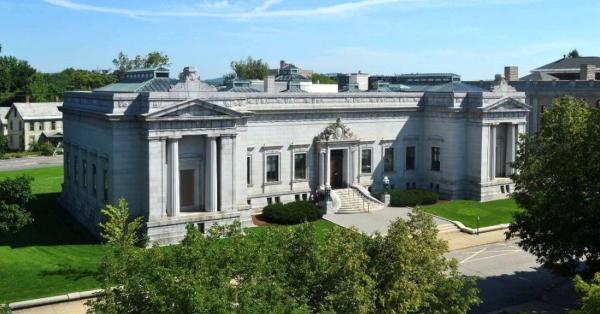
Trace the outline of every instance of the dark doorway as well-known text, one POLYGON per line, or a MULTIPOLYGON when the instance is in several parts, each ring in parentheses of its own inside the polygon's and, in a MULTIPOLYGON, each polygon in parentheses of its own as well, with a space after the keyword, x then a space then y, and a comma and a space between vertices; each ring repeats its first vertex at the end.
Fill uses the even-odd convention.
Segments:
POLYGON ((343 187, 343 150, 330 150, 330 183, 332 188, 334 189, 343 187))

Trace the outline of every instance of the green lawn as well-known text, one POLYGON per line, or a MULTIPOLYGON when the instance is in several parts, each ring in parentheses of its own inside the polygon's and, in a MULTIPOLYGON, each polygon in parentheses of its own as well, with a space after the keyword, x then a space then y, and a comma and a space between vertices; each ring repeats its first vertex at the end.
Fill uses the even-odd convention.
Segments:
MULTIPOLYGON (((313 222, 315 229, 315 234, 317 239, 320 243, 324 243, 326 236, 327 232, 333 228, 336 224, 326 220, 321 219, 313 222)), ((262 234, 269 228, 276 228, 281 226, 264 226, 262 227, 258 227, 248 228, 244 230, 247 234, 251 234, 258 235, 262 234)))
MULTIPOLYGON (((0 232, 0 304, 99 288, 99 284, 95 278, 99 262, 108 250, 96 240, 58 205, 57 200, 63 179, 63 167, 50 167, 36 169, 6 172, 0 172, 0 179, 26 174, 33 177, 32 189, 37 199, 27 206, 36 221, 13 234, 0 232)), ((314 222, 319 240, 324 241, 325 233, 335 225, 330 222, 322 220, 314 222)), ((246 228, 247 233, 261 234, 269 227, 246 228)))
POLYGON ((500 200, 485 202, 481 202, 470 200, 454 200, 423 207, 424 211, 455 221, 459 221, 468 227, 473 228, 477 227, 477 217, 480 217, 479 227, 483 227, 513 222, 513 214, 521 210, 513 199, 500 200))
POLYGON ((11 302, 97 288, 98 284, 94 277, 96 273, 98 262, 107 250, 101 245, 78 224, 58 205, 57 200, 63 178, 63 167, 52 167, 8 172, 0 172, 0 179, 25 174, 33 177, 32 189, 37 198, 27 206, 36 220, 16 233, 0 233, 0 303, 11 302))

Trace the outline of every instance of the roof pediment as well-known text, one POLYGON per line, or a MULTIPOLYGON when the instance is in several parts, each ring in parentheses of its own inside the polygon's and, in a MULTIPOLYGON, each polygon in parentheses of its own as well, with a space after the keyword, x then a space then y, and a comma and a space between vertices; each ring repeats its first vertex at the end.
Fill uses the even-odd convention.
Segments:
POLYGON ((484 113, 485 112, 508 111, 529 111, 531 108, 526 104, 522 102, 510 97, 505 97, 507 98, 503 98, 496 102, 483 108, 484 113))
POLYGON ((146 115, 146 120, 207 120, 230 119, 238 119, 248 115, 241 112, 199 99, 193 99, 172 105, 155 112, 146 115))

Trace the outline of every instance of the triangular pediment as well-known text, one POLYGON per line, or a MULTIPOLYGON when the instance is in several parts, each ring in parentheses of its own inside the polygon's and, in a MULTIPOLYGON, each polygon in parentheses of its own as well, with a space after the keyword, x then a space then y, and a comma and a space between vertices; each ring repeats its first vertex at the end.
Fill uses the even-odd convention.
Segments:
POLYGON ((199 99, 193 99, 172 105, 147 115, 147 119, 192 119, 196 118, 201 119, 208 119, 212 118, 219 119, 235 119, 245 116, 241 112, 199 99))
POLYGON ((484 108, 483 107, 483 111, 489 112, 500 111, 521 111, 525 110, 526 111, 530 110, 530 107, 526 104, 513 98, 507 97, 508 98, 503 98, 496 102, 484 108))

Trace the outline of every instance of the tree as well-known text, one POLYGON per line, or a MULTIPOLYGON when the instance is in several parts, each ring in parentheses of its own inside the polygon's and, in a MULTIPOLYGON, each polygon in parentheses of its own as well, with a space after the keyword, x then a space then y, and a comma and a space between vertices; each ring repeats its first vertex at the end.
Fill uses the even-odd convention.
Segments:
POLYGON ((31 188, 32 177, 21 176, 16 178, 7 178, 1 181, 0 182, 0 231, 16 231, 27 224, 33 221, 30 213, 25 209, 25 205, 34 198, 31 188))
POLYGON ((5 153, 6 153, 7 145, 7 139, 5 135, 4 134, 0 134, 0 159, 2 159, 3 158, 5 153))
POLYGON ((315 73, 313 73, 311 77, 312 81, 312 83, 329 84, 337 84, 337 81, 323 74, 315 73))
POLYGON ((305 313, 309 312, 345 313, 414 312, 462 313, 478 301, 474 280, 458 275, 456 261, 450 262, 445 259, 446 245, 436 238, 437 231, 431 217, 421 212, 413 215, 410 222, 399 220, 393 223, 386 237, 378 236, 373 239, 354 230, 335 227, 326 236, 324 241, 317 238, 314 225, 309 223, 288 227, 263 228, 243 235, 239 221, 225 226, 213 226, 205 236, 190 224, 187 228, 187 235, 181 244, 164 249, 157 246, 145 249, 135 247, 141 220, 130 224, 125 202, 121 201, 118 207, 107 206, 103 211, 108 220, 100 226, 102 234, 114 251, 103 260, 100 270, 100 278, 106 294, 89 303, 93 311, 107 313, 137 312, 168 313, 305 313))
POLYGON ((34 101, 54 101, 58 98, 62 98, 65 91, 88 90, 92 90, 107 85, 116 81, 116 75, 79 69, 68 68, 58 73, 36 73, 31 79, 28 85, 28 92, 32 97, 34 101))
POLYGON ((115 74, 118 79, 122 79, 125 73, 129 70, 134 69, 154 67, 161 66, 170 66, 170 60, 169 56, 160 52, 156 51, 152 51, 144 56, 138 55, 132 58, 120 51, 117 57, 113 59, 113 63, 117 68, 115 74))
POLYGON ((36 70, 29 65, 27 61, 21 60, 11 56, 0 56, 0 105, 4 106, 9 105, 16 101, 25 101, 26 87, 32 76, 35 74, 36 70))
POLYGON ((567 56, 570 58, 575 58, 580 57, 579 53, 577 49, 573 49, 573 50, 569 52, 567 56))
POLYGON ((231 68, 237 76, 237 77, 245 79, 254 79, 263 80, 267 76, 268 70, 268 64, 261 59, 254 59, 250 56, 245 59, 242 59, 238 61, 232 61, 230 65, 231 68))
POLYGON ((590 266, 597 266, 600 259, 600 182, 598 178, 600 174, 600 109, 590 109, 586 101, 567 96, 556 98, 552 107, 544 111, 541 116, 541 129, 535 134, 521 139, 518 150, 518 155, 514 164, 516 171, 512 178, 515 183, 514 199, 525 210, 515 216, 515 220, 510 226, 509 236, 517 235, 522 239, 519 243, 524 249, 537 256, 539 261, 548 265, 559 266, 563 270, 572 271, 580 260, 585 259, 590 266))
POLYGON ((583 295, 582 297, 580 309, 570 312, 573 314, 600 314, 600 273, 596 273, 590 283, 585 282, 579 275, 576 275, 574 279, 574 286, 576 291, 583 295))

